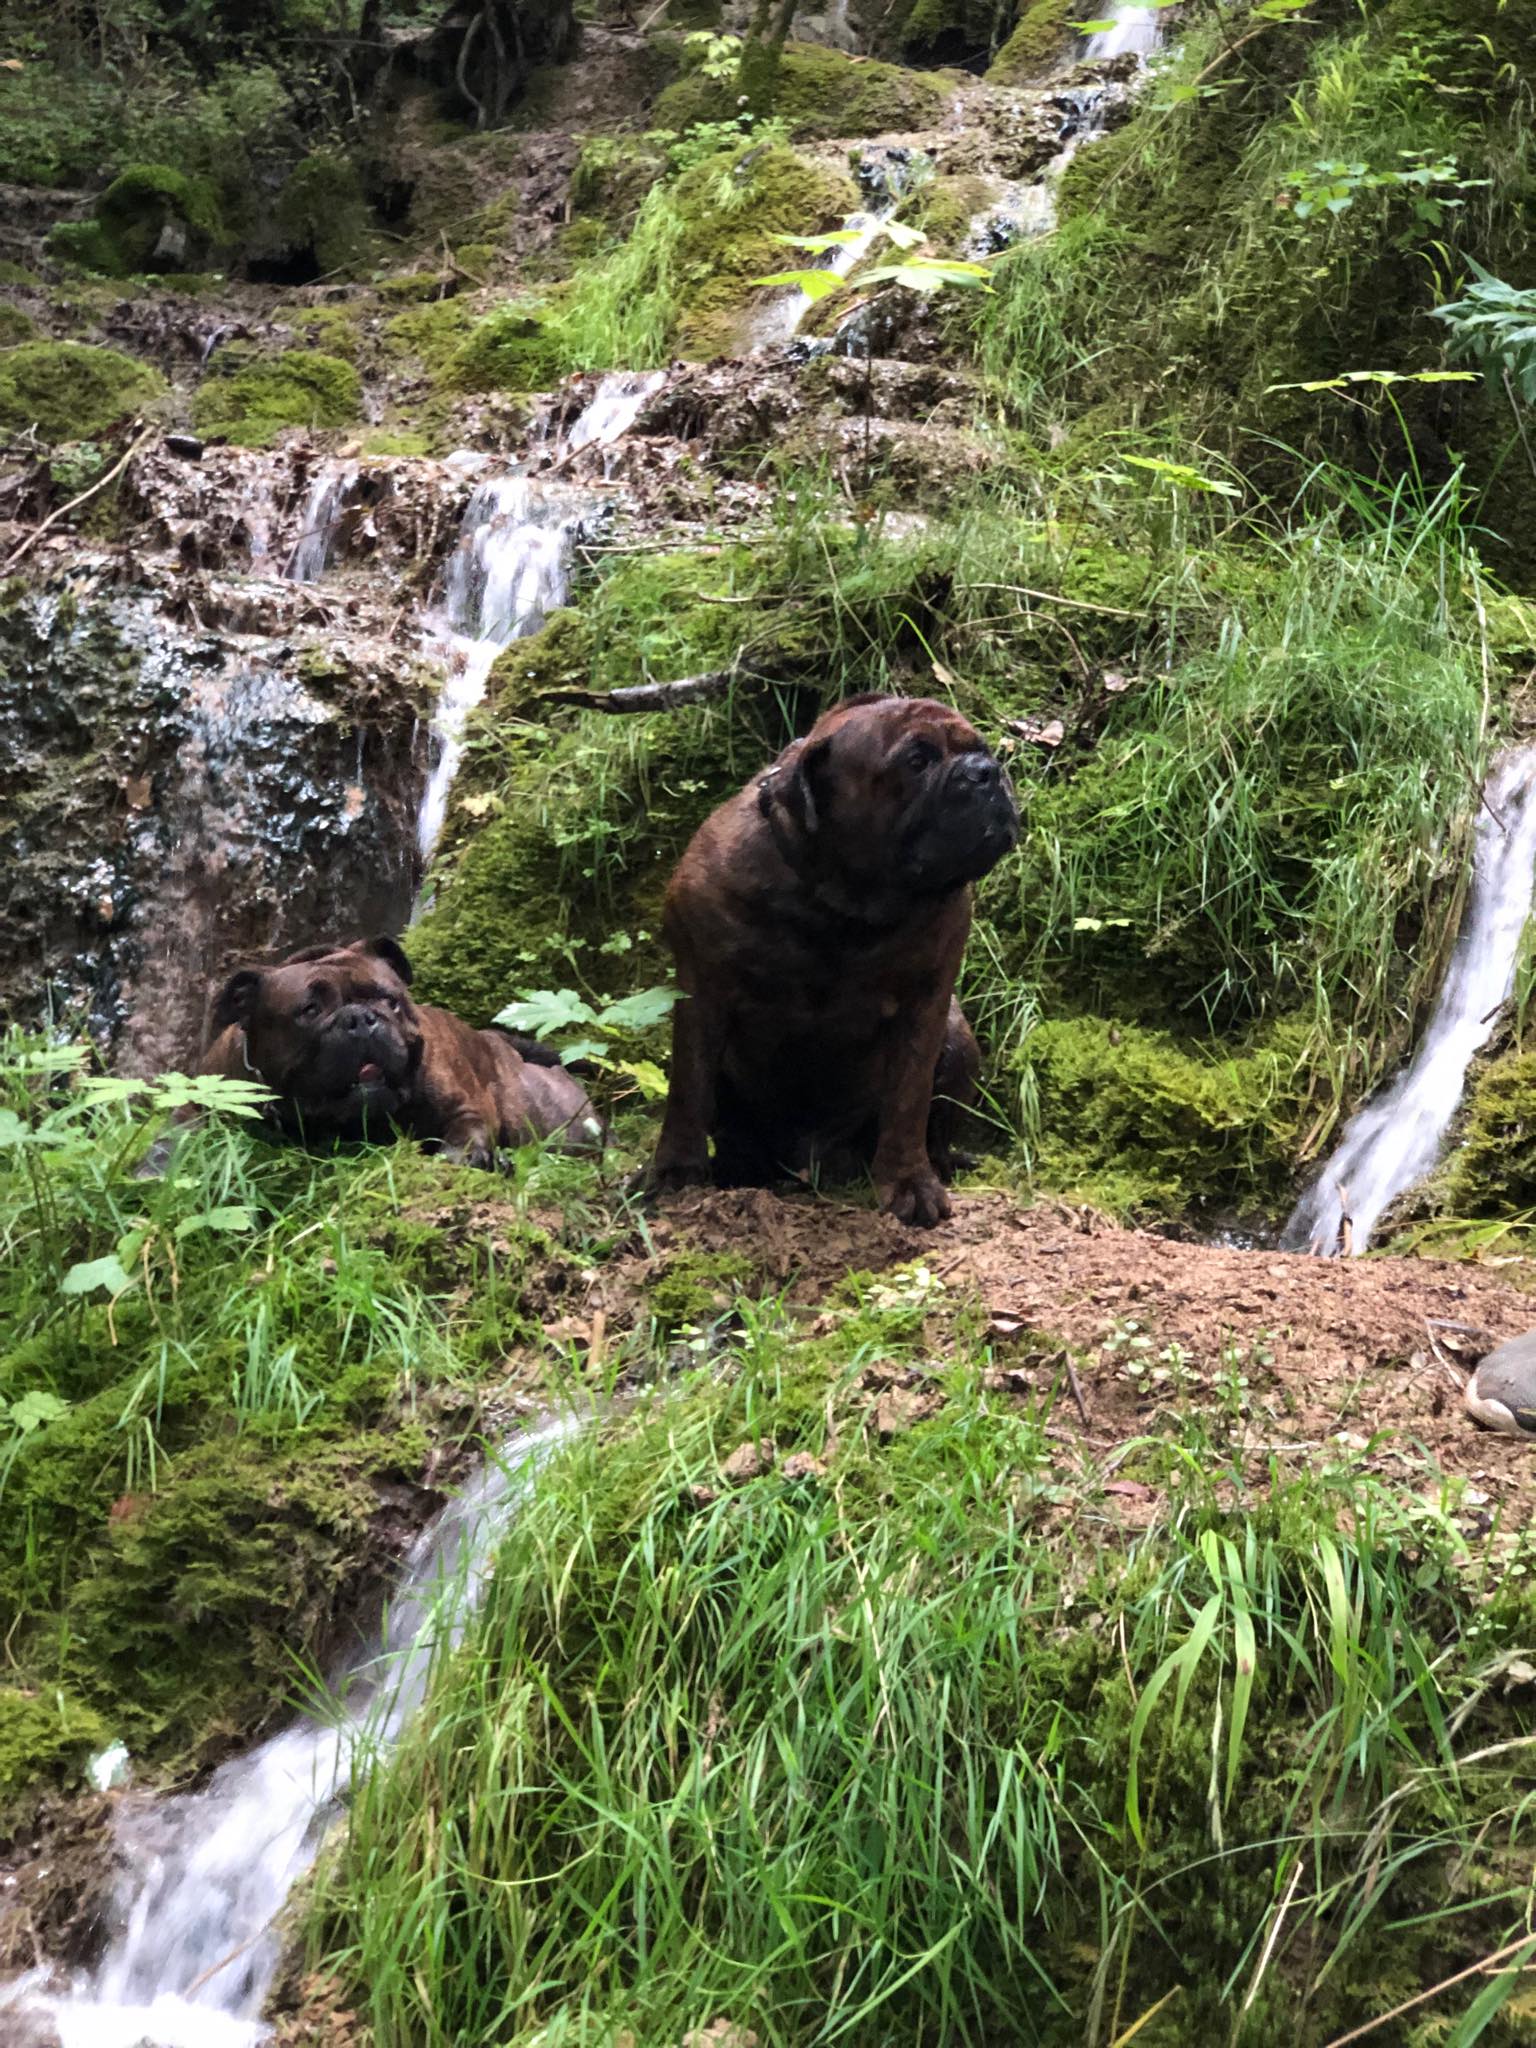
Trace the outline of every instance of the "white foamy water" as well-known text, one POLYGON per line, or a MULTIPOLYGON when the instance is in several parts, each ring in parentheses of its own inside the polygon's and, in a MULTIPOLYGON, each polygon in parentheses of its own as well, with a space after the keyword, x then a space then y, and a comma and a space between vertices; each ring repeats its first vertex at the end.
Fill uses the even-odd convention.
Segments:
POLYGON ((287 580, 304 583, 318 579, 329 564, 339 523, 357 479, 357 467, 354 463, 325 467, 316 476, 306 505, 303 526, 291 553, 284 572, 287 580))
MULTIPOLYGON (((532 635, 566 599, 572 550, 581 521, 595 509, 591 494, 549 478, 534 478, 517 471, 481 484, 470 501, 447 573, 441 609, 426 622, 430 652, 444 665, 444 679, 433 713, 434 763, 418 817, 418 845, 424 861, 430 859, 446 820, 449 798, 463 758, 467 720, 482 700, 496 656, 514 640, 532 635)), ((601 378, 589 402, 564 438, 564 452, 612 445, 630 430, 647 400, 664 382, 665 372, 615 372, 601 378)))
POLYGON ((1532 904, 1536 865, 1536 748, 1522 748, 1501 756, 1490 775, 1475 830, 1473 869, 1461 927, 1424 1039, 1409 1065, 1351 1120, 1318 1180, 1297 1206, 1282 1236, 1283 1247, 1328 1256, 1344 1249, 1346 1219, 1350 1252, 1361 1253, 1387 1206, 1433 1167, 1462 1096, 1470 1060, 1487 1041, 1512 988, 1520 945, 1532 904))
POLYGON ((1159 48, 1162 34, 1160 11, 1141 6, 1117 5, 1112 12, 1112 26, 1089 37, 1084 52, 1086 61, 1100 61, 1130 53, 1147 58, 1159 48))
POLYGON ((267 2034, 259 2016, 280 1958, 279 1914, 294 1885, 310 1867, 352 1777, 392 1744, 421 1702, 433 1660, 457 1643, 486 1585, 495 1548, 542 1457, 580 1425, 566 1417, 513 1439, 419 1536, 408 1557, 400 1589, 372 1651, 337 1684, 324 1715, 298 1721, 248 1755, 223 1766, 201 1793, 120 1806, 116 1845, 128 1864, 113 1907, 117 1930, 97 1969, 62 1995, 46 1993, 29 1979, 0 1992, 0 2040, 7 2037, 5 2015, 47 2017, 67 2048, 254 2048, 267 2034))
POLYGON ((649 372, 617 372, 603 377, 588 404, 565 437, 563 447, 568 454, 592 445, 609 446, 629 432, 647 401, 665 384, 666 373, 660 370, 649 372))
POLYGON ((443 607, 427 624, 433 652, 443 665, 444 677, 431 719, 435 758, 418 817, 418 844, 424 862, 431 856, 445 823, 450 794, 463 758, 467 720, 483 698, 495 657, 512 641, 538 631, 550 613, 565 602, 574 534, 592 501, 569 486, 509 474, 480 486, 472 496, 447 573, 443 607))

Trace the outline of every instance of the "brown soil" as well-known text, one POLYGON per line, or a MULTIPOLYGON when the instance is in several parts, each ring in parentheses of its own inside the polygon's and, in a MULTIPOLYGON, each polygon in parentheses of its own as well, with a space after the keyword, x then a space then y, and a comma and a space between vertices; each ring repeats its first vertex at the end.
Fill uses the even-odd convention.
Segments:
POLYGON ((1531 1510, 1533 1446, 1483 1431, 1464 1414, 1459 1389, 1472 1363, 1490 1347, 1536 1324, 1535 1269, 1515 1261, 1496 1278, 1476 1265, 1385 1257, 1349 1261, 1182 1243, 1049 1203, 1022 1210, 1004 1194, 957 1195, 955 1219, 934 1232, 918 1232, 849 1202, 753 1190, 689 1195, 668 1206, 651 1232, 658 1252, 689 1247, 748 1255, 766 1283, 786 1288, 792 1301, 812 1305, 849 1272, 921 1261, 955 1301, 980 1300, 1002 1386, 1070 1395, 1070 1364, 1082 1396, 1083 1415, 1064 1397, 1055 1410, 1080 1448, 1102 1457, 1136 1437, 1163 1431, 1194 1407, 1222 1414, 1232 1433, 1228 1440, 1255 1477, 1271 1455, 1282 1461, 1327 1449, 1356 1451, 1373 1468, 1419 1490, 1434 1486, 1436 1470, 1469 1481, 1468 1501, 1485 1527, 1498 1515, 1524 1522, 1531 1510))

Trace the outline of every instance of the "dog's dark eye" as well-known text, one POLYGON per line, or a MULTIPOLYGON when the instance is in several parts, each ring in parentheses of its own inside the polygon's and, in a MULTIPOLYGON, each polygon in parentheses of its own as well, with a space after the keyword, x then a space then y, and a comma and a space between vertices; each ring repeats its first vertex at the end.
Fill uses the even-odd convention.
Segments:
POLYGON ((320 1006, 319 997, 311 995, 299 1008, 296 1013, 296 1017, 301 1020, 313 1016, 318 1013, 320 1006))
POLYGON ((940 758, 939 749, 929 741, 919 739, 911 742, 907 749, 907 765, 915 770, 920 771, 930 766, 940 758))

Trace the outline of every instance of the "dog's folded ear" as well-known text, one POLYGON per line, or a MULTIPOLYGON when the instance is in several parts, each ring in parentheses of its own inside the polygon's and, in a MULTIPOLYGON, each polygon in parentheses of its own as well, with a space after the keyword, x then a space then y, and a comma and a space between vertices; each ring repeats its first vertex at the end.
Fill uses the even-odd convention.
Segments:
POLYGON ((413 978, 413 969, 408 957, 396 939, 388 936, 377 936, 365 942, 362 950, 383 960, 405 985, 409 986, 413 978))
POLYGON ((816 836, 827 797, 825 770, 831 746, 830 736, 814 742, 796 741, 781 757, 759 784, 759 809, 774 828, 776 837, 786 829, 806 841, 816 836))
POLYGON ((245 1026, 254 1010, 263 977, 260 969, 246 967, 232 974, 215 997, 208 1014, 206 1038, 210 1042, 231 1026, 245 1026))

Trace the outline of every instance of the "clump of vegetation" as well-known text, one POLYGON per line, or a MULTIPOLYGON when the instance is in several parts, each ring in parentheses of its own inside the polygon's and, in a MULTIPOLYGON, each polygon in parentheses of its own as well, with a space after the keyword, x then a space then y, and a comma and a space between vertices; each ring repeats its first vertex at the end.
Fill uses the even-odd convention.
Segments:
POLYGON ((1480 1217, 1524 1214, 1536 1209, 1536 1053, 1516 1049, 1493 1061, 1475 1077, 1469 1095, 1463 1137, 1446 1174, 1446 1202, 1455 1215, 1480 1217))
POLYGON ((0 353, 0 427, 21 432, 33 427, 45 441, 77 440, 101 435, 160 398, 165 393, 165 382, 152 367, 113 349, 69 342, 25 341, 0 353))
POLYGON ((100 196, 90 222, 60 224, 49 236, 50 249, 102 274, 119 277, 152 271, 199 271, 228 239, 212 185, 161 164, 138 164, 123 171, 100 196))
MULTIPOLYGON (((79 1049, 7 1043, 0 1061, 0 1603, 8 1616, 9 1690, 0 1690, 0 1807, 35 1779, 64 1772, 107 1731, 154 1763, 236 1728, 250 1735, 292 1698, 296 1656, 324 1661, 342 1614, 393 1561, 375 1537, 380 1488, 407 1499, 428 1453, 427 1423, 449 1438, 473 1422, 475 1378, 530 1330, 518 1275, 541 1235, 526 1222, 518 1180, 499 1190, 498 1253, 445 1223, 444 1208, 462 1189, 462 1171, 395 1147, 344 1160, 312 1158, 263 1143, 239 1126, 259 1088, 171 1077, 157 1085, 91 1074, 79 1049), (179 1105, 200 1104, 215 1120, 181 1134, 171 1170, 147 1179, 135 1172, 179 1105)), ((539 1158, 529 1153, 520 1179, 537 1188, 539 1158)), ((567 1185, 592 1168, 559 1161, 567 1185)))
POLYGON ((1073 22, 1082 17, 1070 0, 1030 0, 987 71, 987 82, 1005 86, 1027 85, 1039 80, 1071 57, 1077 37, 1073 22))
POLYGON ((0 1687, 0 1827, 25 1819, 29 1800, 43 1789, 77 1789, 82 1782, 85 1764, 93 1753, 99 1753, 112 1738, 107 1722, 59 1685, 33 1691, 7 1686, 0 1687))
POLYGON ((331 276, 364 259, 372 226, 357 167, 336 149, 321 149, 310 154, 294 168, 278 196, 273 216, 273 227, 280 246, 290 259, 306 256, 320 276, 331 276))
POLYGON ((317 351, 291 350, 269 357, 244 348, 229 347, 216 356, 214 369, 199 388, 194 398, 194 417, 201 431, 247 447, 268 446, 285 427, 338 428, 355 423, 361 407, 361 379, 353 363, 317 351))
POLYGON ((927 1419, 879 1440, 860 1381, 873 1351, 897 1376, 912 1339, 870 1337, 878 1310, 807 1344, 775 1328, 769 1305, 746 1303, 730 1371, 657 1396, 626 1422, 559 1452, 535 1475, 461 1652, 442 1661, 428 1706, 394 1758, 356 1792, 350 1829, 314 1898, 310 1936, 381 2039, 431 2042, 627 2032, 642 2048, 673 2044, 706 2016, 787 2048, 813 2024, 858 2044, 981 2035, 1054 2047, 1122 2036, 1165 1999, 1177 2023, 1151 2040, 1329 2040, 1361 2014, 1520 1940, 1523 1893, 1455 1882, 1456 1860, 1508 1801, 1507 1781, 1482 1746, 1525 1737, 1531 1717, 1491 1676, 1529 1629, 1529 1596, 1477 1568, 1445 1514, 1337 1461, 1247 1492, 1218 1423, 1145 1447, 1135 1482, 1163 1501, 1144 1531, 1117 1530, 1095 1474, 1069 1480, 1047 1445, 1048 1401, 996 1401, 967 1357, 935 1384, 927 1419), (1279 1952, 1278 1904, 1296 1871, 1319 1890, 1303 1991, 1279 1952))
POLYGON ((1292 1026, 1265 1033, 1252 1047, 1220 1052, 1202 1041, 1183 1045, 1169 1034, 1096 1018, 1047 1019, 1029 1033, 1016 1060, 1016 1085, 1027 1108, 1026 1139, 1034 1175, 1045 1186, 1092 1199, 1098 1206, 1134 1217, 1196 1215, 1214 1208, 1263 1210, 1281 1205, 1290 1190, 1292 1168, 1306 1125, 1306 1028, 1292 1026))
MULTIPOLYGON (((957 82, 873 60, 856 60, 837 51, 808 43, 788 43, 783 47, 766 94, 752 109, 785 123, 793 139, 852 138, 923 129, 938 124, 957 82)), ((724 122, 735 114, 742 88, 734 72, 695 68, 660 93, 652 109, 656 125, 683 130, 700 123, 724 122)))

